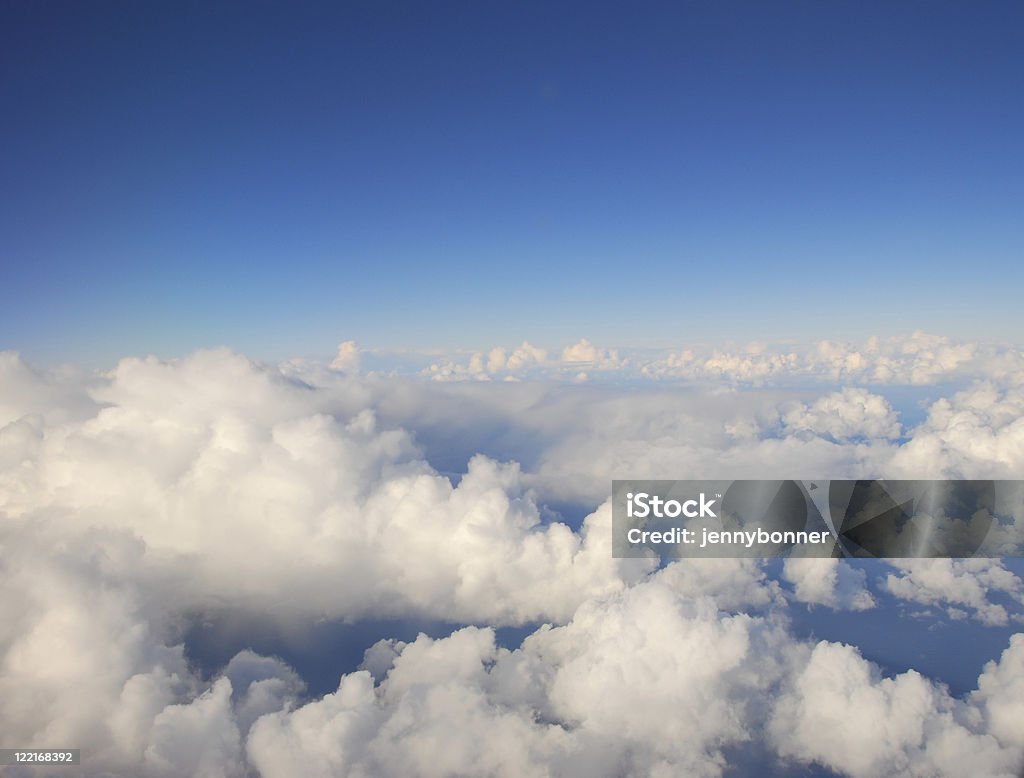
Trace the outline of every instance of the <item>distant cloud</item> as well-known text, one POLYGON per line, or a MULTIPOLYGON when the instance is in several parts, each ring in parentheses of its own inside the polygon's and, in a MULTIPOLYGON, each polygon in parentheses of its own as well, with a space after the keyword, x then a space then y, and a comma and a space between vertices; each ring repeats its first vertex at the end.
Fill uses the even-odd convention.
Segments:
POLYGON ((508 370, 513 371, 522 369, 530 366, 543 364, 547 359, 547 354, 546 350, 531 345, 528 341, 523 341, 523 343, 512 352, 507 361, 506 366, 508 370))
POLYGON ((340 343, 337 353, 330 366, 333 370, 350 371, 354 372, 358 371, 360 363, 360 351, 355 341, 350 340, 340 343))
POLYGON ((565 348, 562 352, 562 362, 572 365, 584 365, 599 369, 617 369, 620 365, 618 353, 615 349, 602 349, 595 346, 586 339, 582 339, 576 343, 565 348))
POLYGON ((432 364, 419 373, 438 381, 453 381, 466 380, 489 381, 494 377, 504 375, 505 378, 514 378, 544 364, 547 359, 547 353, 544 349, 533 346, 526 340, 521 345, 509 351, 500 346, 493 347, 486 355, 481 352, 473 353, 467 364, 463 365, 452 359, 446 359, 432 364))
MULTIPOLYGON (((806 349, 772 347, 763 343, 756 343, 743 350, 733 352, 717 350, 708 357, 688 350, 649 362, 641 369, 646 375, 659 378, 714 379, 759 385, 774 381, 801 378, 883 385, 896 384, 924 385, 977 367, 982 349, 973 343, 954 343, 950 338, 916 332, 906 337, 870 338, 860 345, 821 341, 806 349)), ((993 358, 996 352, 989 352, 984 357, 993 358)))
POLYGON ((915 332, 907 336, 871 337, 859 344, 823 341, 798 346, 757 341, 737 348, 709 348, 693 345, 677 350, 652 351, 601 347, 584 338, 561 349, 559 360, 548 360, 546 351, 525 342, 515 350, 500 346, 466 356, 454 354, 436 360, 422 374, 438 380, 491 380, 495 376, 573 381, 584 368, 605 380, 625 378, 688 383, 759 387, 777 385, 843 383, 864 386, 926 386, 938 382, 986 376, 996 380, 1019 380, 1024 374, 1024 357, 1014 348, 955 341, 947 337, 915 332))

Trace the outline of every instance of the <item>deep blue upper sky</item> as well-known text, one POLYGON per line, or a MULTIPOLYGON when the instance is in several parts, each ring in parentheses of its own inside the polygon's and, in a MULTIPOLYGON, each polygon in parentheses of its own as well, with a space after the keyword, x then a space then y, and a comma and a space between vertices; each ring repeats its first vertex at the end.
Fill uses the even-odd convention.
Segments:
POLYGON ((1019 296, 1024 284, 1024 3, 884 2, 461 3, 71 2, 0 0, 0 345, 42 359, 107 359, 126 353, 178 354, 199 346, 227 344, 260 356, 325 355, 348 337, 370 346, 485 346, 522 340, 555 346, 585 336, 608 345, 667 345, 698 337, 847 337, 923 329, 948 335, 1019 341, 1024 332, 1019 296))

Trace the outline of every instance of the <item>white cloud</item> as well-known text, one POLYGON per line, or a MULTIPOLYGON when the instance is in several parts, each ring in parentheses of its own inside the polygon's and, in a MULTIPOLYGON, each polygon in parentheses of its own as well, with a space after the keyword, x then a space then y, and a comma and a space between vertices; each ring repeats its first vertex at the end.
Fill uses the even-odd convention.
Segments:
POLYGON ((946 690, 911 670, 891 678, 884 677, 851 646, 822 641, 816 645, 776 702, 768 730, 781 755, 807 762, 814 762, 855 778, 894 776, 1016 776, 1022 754, 1011 742, 980 730, 977 709, 951 698, 946 690))
POLYGON ((144 752, 143 769, 148 775, 173 777, 185 774, 202 778, 215 778, 244 775, 241 760, 241 735, 233 719, 231 709, 231 682, 222 677, 207 691, 187 703, 165 707, 154 719, 150 743, 144 752))
POLYGON ((331 769, 350 775, 465 774, 516 775, 652 775, 663 774, 720 775, 725 762, 722 748, 752 738, 748 706, 756 708, 756 693, 778 677, 777 649, 785 634, 770 623, 743 615, 720 617, 711 600, 694 600, 657 578, 608 599, 585 604, 566 627, 541 628, 515 652, 495 647, 493 631, 467 628, 439 641, 422 636, 410 644, 387 645, 385 653, 394 657, 392 666, 376 691, 368 672, 345 676, 337 693, 295 711, 270 714, 255 725, 248 746, 250 757, 266 778, 290 774, 296 763, 310 766, 310 775, 328 775, 331 769))
POLYGON ((585 338, 572 345, 565 347, 562 352, 562 362, 574 366, 585 365, 595 369, 607 370, 620 368, 621 364, 617 351, 613 349, 603 349, 595 346, 585 338))
POLYGON ((478 353, 471 357, 468 365, 462 365, 450 359, 446 359, 433 363, 421 372, 422 375, 430 377, 432 380, 445 382, 473 380, 480 381, 490 381, 490 375, 484 368, 483 356, 478 353))
POLYGON ((984 719, 984 725, 1002 742, 1024 749, 1024 729, 1020 726, 1024 717, 1024 634, 1016 634, 1011 639, 1010 646, 1003 652, 999 660, 988 663, 979 679, 978 689, 970 699, 981 709, 984 719))
POLYGON ((495 347, 485 354, 477 351, 470 356, 468 364, 463 364, 453 358, 447 358, 433 363, 427 368, 420 371, 420 375, 444 382, 473 380, 480 381, 489 381, 498 376, 504 376, 506 380, 512 380, 522 375, 526 375, 539 366, 543 366, 547 359, 547 351, 535 346, 524 340, 521 345, 510 351, 500 345, 495 347))
POLYGON ((534 496, 525 488, 519 466, 475 456, 457 487, 423 461, 406 431, 380 429, 370 408, 343 419, 325 412, 331 397, 228 353, 200 353, 176 364, 126 359, 94 395, 105 406, 92 418, 47 429, 42 437, 26 435, 17 467, 2 476, 9 489, 5 510, 15 516, 60 515, 69 529, 85 524, 128 530, 143 542, 187 592, 216 591, 227 604, 275 598, 288 591, 310 612, 348 619, 367 614, 415 614, 499 623, 567 617, 584 597, 621 588, 639 563, 610 559, 606 508, 590 517, 579 534, 560 524, 542 524, 534 496))
POLYGON ((491 629, 466 628, 437 641, 422 635, 412 643, 386 641, 370 650, 379 684, 367 670, 344 676, 337 692, 297 709, 269 714, 254 726, 247 746, 250 759, 266 778, 288 775, 297 763, 308 767, 309 775, 447 775, 452 774, 606 776, 635 775, 723 775, 730 754, 761 743, 784 759, 819 764, 852 776, 912 776, 1013 775, 1022 757, 1014 712, 1017 698, 1001 689, 1002 675, 1017 680, 1022 643, 1015 639, 999 664, 987 667, 976 694, 961 701, 913 671, 886 678, 851 646, 822 642, 813 647, 796 640, 772 619, 717 611, 713 599, 686 594, 661 574, 622 592, 585 603, 565 626, 541 628, 512 651, 496 647, 491 629))
POLYGON ((1004 593, 1019 603, 1024 603, 1024 582, 1005 567, 1000 559, 905 559, 892 561, 900 574, 888 574, 885 584, 891 593, 902 599, 927 605, 945 607, 950 611, 954 610, 951 606, 962 606, 982 623, 993 625, 1006 625, 1010 617, 1005 606, 991 600, 990 594, 994 592, 1004 593))
POLYGON ((655 361, 644 368, 645 374, 657 377, 672 377, 702 380, 720 380, 761 385, 774 376, 798 372, 799 366, 798 355, 794 353, 733 353, 717 350, 705 357, 695 357, 692 351, 687 350, 678 355, 671 355, 663 361, 655 361))
POLYGON ((507 361, 506 366, 508 370, 513 371, 520 370, 535 365, 543 364, 547 359, 547 353, 544 349, 534 346, 525 340, 520 346, 513 350, 507 361))
POLYGON ((501 347, 495 347, 489 352, 488 357, 487 368, 490 373, 495 373, 504 369, 507 362, 507 355, 505 349, 501 347))
POLYGON ((331 363, 330 367, 335 370, 357 372, 360 365, 360 351, 355 341, 349 340, 341 343, 338 348, 336 356, 331 363))
POLYGON ((846 387, 839 391, 819 398, 811 404, 801 403, 787 410, 782 417, 787 432, 797 434, 802 433, 825 436, 838 440, 847 440, 860 437, 890 439, 900 437, 901 427, 898 416, 885 398, 861 388, 846 387))
POLYGON ((861 346, 821 341, 807 359, 810 366, 835 380, 860 380, 879 384, 895 383, 923 385, 954 374, 959 369, 969 365, 979 351, 979 346, 969 343, 955 343, 949 338, 916 331, 909 336, 885 338, 871 337, 861 346))
POLYGON ((894 473, 912 473, 916 477, 987 478, 1017 478, 1024 469, 1024 396, 1018 382, 1002 387, 990 380, 981 380, 950 398, 940 398, 930 406, 927 418, 913 433, 912 439, 895 454, 892 464, 894 473))
POLYGON ((572 381, 585 367, 603 381, 646 379, 709 386, 734 386, 738 387, 847 385, 864 387, 925 386, 985 377, 1004 383, 1020 384, 1024 371, 1024 358, 1018 348, 956 341, 947 337, 915 332, 908 335, 883 338, 873 336, 861 343, 845 343, 826 340, 800 344, 755 342, 740 347, 693 344, 678 350, 614 349, 600 347, 585 338, 561 348, 560 359, 549 360, 547 351, 525 342, 515 350, 500 346, 467 355, 448 353, 419 373, 441 381, 484 380, 495 377, 572 381))
POLYGON ((841 560, 830 558, 802 558, 792 557, 784 561, 783 578, 794 585, 795 598, 804 603, 822 605, 835 609, 852 610, 865 610, 875 607, 876 601, 866 587, 866 573, 841 560))
POLYGON ((95 382, 93 377, 76 368, 57 368, 45 371, 30 366, 15 351, 0 351, 0 428, 20 419, 32 425, 43 422, 56 423, 71 419, 79 419, 96 412, 96 407, 86 390, 95 382))
MULTIPOLYGON (((282 775, 406 775, 410 774, 719 775, 737 750, 773 748, 786 759, 817 762, 851 775, 1011 774, 1020 763, 1019 706, 1024 646, 1019 637, 981 676, 977 692, 960 700, 913 672, 887 678, 849 646, 803 644, 785 626, 785 590, 751 559, 678 562, 652 573, 650 562, 611 558, 608 482, 613 475, 681 477, 836 477, 918 467, 981 472, 997 463, 1013 468, 1020 405, 1009 372, 932 406, 927 421, 896 442, 893 409, 875 393, 646 389, 542 383, 441 385, 292 363, 284 371, 217 350, 173 362, 128 359, 106 376, 35 370, 9 354, 0 361, 0 545, 9 550, 0 565, 0 718, 9 740, 26 746, 90 743, 86 775, 282 775), (270 620, 407 616, 489 625, 548 621, 513 651, 497 647, 491 627, 469 627, 444 638, 381 642, 366 654, 365 671, 346 674, 336 693, 309 700, 296 673, 279 660, 244 651, 207 679, 190 667, 181 641, 191 614, 219 607, 253 608, 270 620), (564 495, 597 503, 578 529, 542 520, 541 503, 564 495), (453 483, 426 460, 434 434, 446 454, 462 442, 468 449, 453 483), (522 451, 522 465, 474 453, 495 443, 522 451)), ((998 624, 1014 619, 1022 582, 998 562, 901 563, 885 586, 898 597, 998 624)), ((872 602, 862 574, 837 560, 791 560, 782 568, 797 600, 837 608, 862 609, 872 602)), ((504 376, 547 359, 524 346, 523 366, 506 350, 469 360, 473 371, 504 376)), ((935 343, 918 343, 905 357, 953 371, 964 367, 935 343)), ((770 349, 754 348, 743 358, 770 359, 770 349)))
POLYGON ((124 531, 83 527, 72 531, 46 519, 31 523, 7 518, 3 531, 3 546, 15 543, 19 552, 0 565, 0 613, 0 717, 6 737, 26 747, 52 747, 53 742, 81 745, 85 775, 243 775, 241 743, 250 723, 260 714, 278 709, 302 687, 296 676, 276 660, 260 659, 258 670, 250 654, 239 656, 227 667, 227 675, 208 686, 192 673, 181 646, 173 640, 181 613, 163 595, 145 545, 124 531))

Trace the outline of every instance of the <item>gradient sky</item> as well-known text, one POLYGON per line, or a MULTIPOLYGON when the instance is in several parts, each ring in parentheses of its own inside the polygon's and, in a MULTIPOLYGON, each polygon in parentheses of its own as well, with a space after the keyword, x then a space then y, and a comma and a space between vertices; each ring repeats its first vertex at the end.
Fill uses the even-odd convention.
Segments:
POLYGON ((694 338, 848 337, 922 329, 952 336, 1019 341, 1024 332, 1019 296, 1024 284, 1024 5, 1017 3, 865 2, 463 3, 67 2, 0 0, 0 345, 39 359, 110 359, 128 353, 180 354, 197 347, 226 344, 260 357, 328 356, 339 340, 353 338, 365 346, 480 347, 523 340, 558 346, 584 336, 607 345, 672 345, 694 338))

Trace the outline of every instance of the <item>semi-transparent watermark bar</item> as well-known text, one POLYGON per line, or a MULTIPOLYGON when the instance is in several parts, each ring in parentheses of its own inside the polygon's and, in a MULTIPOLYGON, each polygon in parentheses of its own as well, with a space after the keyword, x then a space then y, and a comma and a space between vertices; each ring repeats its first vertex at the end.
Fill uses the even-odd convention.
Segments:
POLYGON ((1024 480, 890 480, 613 480, 613 555, 617 557, 783 557, 948 558, 1024 556, 1024 480))

